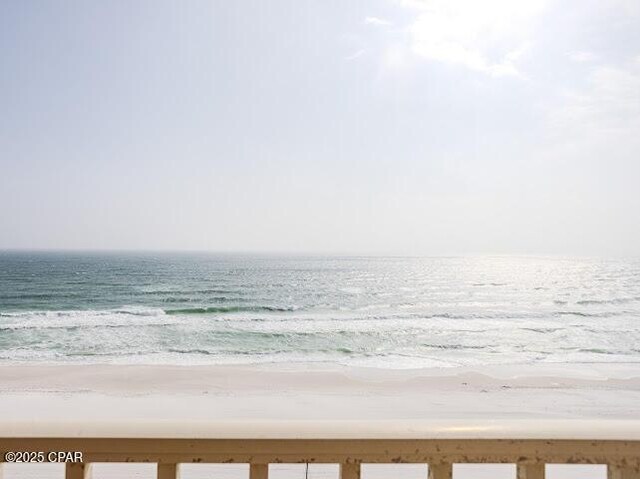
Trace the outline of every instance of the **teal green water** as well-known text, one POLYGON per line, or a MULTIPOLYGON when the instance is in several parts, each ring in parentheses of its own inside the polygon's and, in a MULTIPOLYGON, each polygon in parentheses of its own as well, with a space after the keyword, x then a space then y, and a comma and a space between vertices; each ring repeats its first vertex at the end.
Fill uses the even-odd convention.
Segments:
POLYGON ((201 254, 103 253, 36 253, 4 252, 0 254, 0 362, 96 362, 197 364, 287 362, 321 362, 392 368, 540 362, 640 362, 640 260, 503 257, 419 258, 315 257, 280 257, 201 254))

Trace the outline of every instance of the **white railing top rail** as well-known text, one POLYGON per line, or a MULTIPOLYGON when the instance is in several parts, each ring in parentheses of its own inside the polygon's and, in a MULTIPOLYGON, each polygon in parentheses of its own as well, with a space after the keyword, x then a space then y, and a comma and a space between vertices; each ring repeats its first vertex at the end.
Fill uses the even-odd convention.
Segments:
POLYGON ((417 420, 317 420, 311 421, 297 420, 238 420, 198 421, 191 419, 187 421, 139 420, 113 421, 13 421, 5 416, 0 422, 0 438, 120 438, 225 439, 297 439, 302 440, 325 439, 462 439, 466 440, 483 439, 561 440, 617 440, 640 441, 640 420, 616 419, 509 419, 489 420, 467 419, 417 420))

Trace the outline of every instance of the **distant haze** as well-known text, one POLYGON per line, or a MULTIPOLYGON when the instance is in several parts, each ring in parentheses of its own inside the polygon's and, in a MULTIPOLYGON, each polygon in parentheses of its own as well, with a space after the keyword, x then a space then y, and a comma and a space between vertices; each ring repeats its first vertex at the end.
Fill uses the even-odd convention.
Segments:
POLYGON ((145 249, 431 255, 477 253, 589 255, 640 255, 640 3, 636 0, 422 1, 418 0, 316 1, 15 1, 0 2, 0 248, 145 249))

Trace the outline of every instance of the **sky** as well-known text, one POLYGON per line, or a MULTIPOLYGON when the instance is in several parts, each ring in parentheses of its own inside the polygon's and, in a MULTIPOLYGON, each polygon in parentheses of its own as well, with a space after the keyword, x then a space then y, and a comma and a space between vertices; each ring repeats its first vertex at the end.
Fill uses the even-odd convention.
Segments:
POLYGON ((380 0, 178 1, 16 0, 0 2, 0 248, 46 249, 202 250, 239 252, 425 255, 471 254, 640 255, 640 3, 635 0, 380 0))

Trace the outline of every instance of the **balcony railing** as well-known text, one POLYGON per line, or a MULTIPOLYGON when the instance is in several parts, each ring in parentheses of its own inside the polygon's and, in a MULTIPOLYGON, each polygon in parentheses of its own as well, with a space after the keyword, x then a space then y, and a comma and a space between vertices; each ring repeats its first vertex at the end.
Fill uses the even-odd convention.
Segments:
POLYGON ((82 451, 83 463, 66 463, 66 479, 91 479, 91 463, 118 462, 158 463, 158 479, 177 479, 180 463, 248 463, 250 467, 250 479, 268 479, 270 463, 323 463, 340 464, 340 479, 360 479, 361 463, 415 463, 428 464, 429 479, 451 479, 453 463, 516 463, 518 479, 544 479, 546 464, 607 464, 609 479, 640 479, 640 440, 564 439, 369 439, 223 439, 103 438, 9 438, 0 438, 0 452, 15 451, 82 451))
POLYGON ((640 421, 632 416, 627 419, 524 419, 358 420, 185 420, 181 421, 162 419, 94 421, 78 416, 75 421, 22 421, 0 420, 0 462, 7 451, 82 452, 82 463, 66 463, 66 479, 91 479, 93 463, 158 463, 158 479, 176 479, 180 474, 180 464, 249 464, 250 479, 268 479, 270 464, 339 464, 341 479, 358 479, 361 475, 361 464, 428 464, 429 479, 447 479, 452 477, 453 464, 516 464, 518 479, 544 479, 546 464, 578 464, 607 465, 608 479, 640 479, 640 421))

